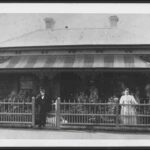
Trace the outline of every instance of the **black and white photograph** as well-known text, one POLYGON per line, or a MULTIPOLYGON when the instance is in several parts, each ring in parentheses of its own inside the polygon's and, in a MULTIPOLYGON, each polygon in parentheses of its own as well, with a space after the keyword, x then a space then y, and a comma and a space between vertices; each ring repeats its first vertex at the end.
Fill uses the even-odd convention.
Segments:
POLYGON ((56 12, 42 13, 38 12, 34 13, 30 13, 27 8, 26 13, 4 13, 0 12, 0 140, 7 140, 8 146, 10 141, 11 145, 17 145, 10 140, 26 140, 30 141, 35 140, 34 144, 39 145, 41 141, 45 141, 48 146, 50 144, 58 146, 62 145, 61 140, 67 140, 66 144, 73 146, 83 145, 88 146, 90 141, 97 141, 97 145, 101 145, 106 146, 106 144, 115 143, 115 147, 129 141, 136 140, 132 143, 139 145, 141 139, 145 141, 150 140, 150 13, 121 13, 117 12, 99 13, 82 12, 75 13, 71 12, 65 13, 56 12), (80 140, 78 144, 75 144, 76 140, 80 140), (100 143, 103 139, 104 143, 100 143))

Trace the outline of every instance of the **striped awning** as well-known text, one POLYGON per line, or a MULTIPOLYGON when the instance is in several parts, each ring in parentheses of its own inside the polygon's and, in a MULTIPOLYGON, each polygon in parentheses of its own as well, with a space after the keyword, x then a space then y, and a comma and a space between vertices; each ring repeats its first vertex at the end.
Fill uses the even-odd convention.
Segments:
POLYGON ((150 68, 150 63, 146 61, 143 60, 140 56, 132 55, 126 55, 120 54, 116 55, 108 54, 110 55, 92 54, 74 54, 70 55, 52 55, 28 56, 12 56, 2 61, 0 61, 0 69, 19 68, 150 68))

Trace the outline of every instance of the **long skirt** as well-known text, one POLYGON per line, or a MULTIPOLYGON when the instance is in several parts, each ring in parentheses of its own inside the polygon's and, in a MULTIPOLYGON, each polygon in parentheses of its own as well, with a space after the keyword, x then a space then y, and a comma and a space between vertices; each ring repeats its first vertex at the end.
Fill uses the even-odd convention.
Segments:
POLYGON ((125 125, 136 125, 137 124, 136 111, 135 107, 131 106, 122 106, 121 111, 121 123, 125 125))

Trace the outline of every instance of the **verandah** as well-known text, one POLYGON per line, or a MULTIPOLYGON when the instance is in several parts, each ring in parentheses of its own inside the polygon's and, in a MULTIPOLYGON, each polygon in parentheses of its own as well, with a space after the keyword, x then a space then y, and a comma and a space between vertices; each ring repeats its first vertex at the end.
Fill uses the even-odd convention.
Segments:
MULTIPOLYGON (((148 100, 149 100, 147 88, 146 88, 149 83, 149 73, 132 71, 132 72, 126 71, 128 72, 102 72, 98 71, 97 73, 93 72, 87 72, 84 74, 81 73, 82 79, 86 79, 82 82, 77 82, 76 77, 70 76, 71 74, 67 72, 64 75, 64 72, 60 75, 55 78, 58 83, 60 78, 61 81, 59 89, 60 89, 60 96, 61 100, 60 107, 60 111, 56 111, 54 108, 47 119, 47 123, 51 126, 50 124, 54 124, 53 127, 56 127, 56 121, 60 120, 59 124, 70 125, 96 125, 100 126, 104 125, 111 126, 116 126, 119 122, 120 115, 119 110, 119 106, 114 101, 117 97, 119 101, 119 95, 123 94, 118 92, 122 92, 122 87, 117 87, 117 83, 121 80, 125 86, 130 88, 134 95, 137 89, 137 86, 140 93, 140 103, 136 107, 138 112, 137 116, 130 116, 133 117, 137 117, 138 122, 135 126, 145 126, 149 127, 149 107, 148 100), (97 101, 92 102, 88 100, 92 98, 92 91, 90 87, 94 88, 93 87, 98 89, 99 95, 96 96, 97 101), (78 95, 77 97, 73 97, 70 100, 70 96, 75 96, 77 92, 81 93, 83 89, 87 95, 87 101, 83 101, 82 96, 78 95), (71 83, 66 81, 66 79, 69 79, 69 75, 71 83), (114 92, 117 92, 114 98, 114 92), (51 115, 56 116, 60 117, 52 117, 51 115), (102 90, 104 92, 102 95, 102 90), (70 92, 75 92, 71 94, 70 92), (67 93, 68 88, 68 95, 67 93), (62 97, 65 96, 65 98, 62 97), (77 85, 82 85, 80 86, 77 85)), ((11 120, 12 125, 18 123, 14 118, 20 118, 16 116, 28 115, 23 113, 30 113, 31 119, 33 116, 33 120, 29 122, 35 121, 34 110, 29 112, 24 112, 19 109, 15 111, 8 112, 1 109, 1 118, 2 124, 7 122, 9 124, 11 120), (9 116, 14 116, 12 117, 7 117, 9 116)), ((11 105, 15 106, 20 104, 16 101, 11 101, 7 102, 3 101, 1 105, 6 106, 11 105)), ((22 106, 28 105, 27 101, 22 103, 21 102, 22 106)), ((18 121, 22 124, 24 123, 22 119, 18 121)), ((50 100, 56 100, 54 97, 50 100)), ((34 108, 31 105, 30 107, 34 108)))

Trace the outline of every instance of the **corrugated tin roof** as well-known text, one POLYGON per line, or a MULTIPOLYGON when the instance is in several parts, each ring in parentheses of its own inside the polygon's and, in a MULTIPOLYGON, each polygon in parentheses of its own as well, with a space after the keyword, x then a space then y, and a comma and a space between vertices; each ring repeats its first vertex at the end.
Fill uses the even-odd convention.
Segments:
POLYGON ((60 29, 53 29, 55 30, 47 29, 40 29, 23 35, 6 41, 0 42, 0 47, 10 47, 29 46, 44 46, 71 45, 92 45, 111 44, 148 44, 150 43, 149 38, 145 37, 147 36, 135 34, 122 29, 120 29, 116 27, 117 28, 74 28, 68 29, 70 28, 64 29, 66 28, 60 29))

